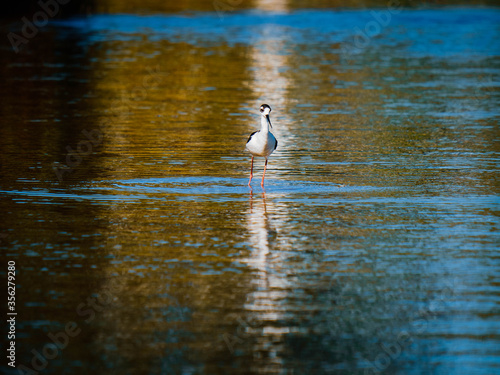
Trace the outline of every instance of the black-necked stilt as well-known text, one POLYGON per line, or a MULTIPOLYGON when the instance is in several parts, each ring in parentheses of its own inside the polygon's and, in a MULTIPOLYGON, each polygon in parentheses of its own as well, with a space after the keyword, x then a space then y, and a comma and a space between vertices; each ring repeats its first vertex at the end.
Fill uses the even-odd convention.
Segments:
POLYGON ((248 185, 250 186, 253 175, 253 161, 255 156, 265 157, 265 165, 262 178, 261 186, 263 187, 265 174, 267 168, 268 158, 277 147, 278 142, 274 136, 268 129, 272 127, 269 115, 271 111, 271 106, 264 104, 260 106, 261 118, 261 129, 251 134, 246 144, 246 148, 252 155, 250 177, 248 185))

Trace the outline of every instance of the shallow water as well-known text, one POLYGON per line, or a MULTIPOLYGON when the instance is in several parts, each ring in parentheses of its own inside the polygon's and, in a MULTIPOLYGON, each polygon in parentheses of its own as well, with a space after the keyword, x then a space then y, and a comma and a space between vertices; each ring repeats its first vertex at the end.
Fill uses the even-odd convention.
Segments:
MULTIPOLYGON (((500 157, 498 143, 500 52, 498 45, 500 13, 497 9, 446 8, 441 10, 402 10, 367 41, 356 38, 356 26, 363 30, 373 19, 372 10, 300 10, 272 13, 253 11, 167 15, 99 15, 51 22, 17 54, 3 44, 1 63, 0 191, 2 264, 14 259, 17 270, 17 363, 32 367, 33 349, 41 352, 51 341, 48 334, 61 332, 68 322, 75 322, 80 330, 47 364, 43 374, 371 374, 490 374, 500 371, 498 168, 500 157), (250 158, 243 150, 248 135, 259 127, 258 106, 263 103, 271 104, 273 129, 280 145, 269 161, 265 190, 259 186, 264 160, 257 159, 253 190, 247 187, 250 158)), ((3 22, 2 31, 19 29, 20 24, 3 22)))

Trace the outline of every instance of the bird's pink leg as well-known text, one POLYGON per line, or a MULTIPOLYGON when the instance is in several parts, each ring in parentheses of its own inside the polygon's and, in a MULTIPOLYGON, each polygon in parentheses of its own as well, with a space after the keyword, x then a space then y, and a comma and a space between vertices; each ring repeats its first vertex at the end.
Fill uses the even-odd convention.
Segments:
POLYGON ((252 156, 251 163, 251 168, 249 181, 248 186, 251 186, 251 183, 253 175, 253 166, 254 156, 252 156))
POLYGON ((264 171, 263 170, 263 175, 261 183, 261 186, 263 189, 264 185, 264 179, 267 167, 268 160, 266 157, 264 171))

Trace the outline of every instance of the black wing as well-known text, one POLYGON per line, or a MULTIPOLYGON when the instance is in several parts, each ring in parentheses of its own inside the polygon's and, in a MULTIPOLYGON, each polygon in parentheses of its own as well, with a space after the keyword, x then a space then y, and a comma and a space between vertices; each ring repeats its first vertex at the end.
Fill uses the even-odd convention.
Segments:
POLYGON ((275 139, 275 143, 274 150, 276 150, 278 145, 278 143, 277 139, 275 139))
POLYGON ((251 140, 252 136, 258 132, 259 131, 256 131, 252 133, 249 137, 246 143, 247 143, 251 140))

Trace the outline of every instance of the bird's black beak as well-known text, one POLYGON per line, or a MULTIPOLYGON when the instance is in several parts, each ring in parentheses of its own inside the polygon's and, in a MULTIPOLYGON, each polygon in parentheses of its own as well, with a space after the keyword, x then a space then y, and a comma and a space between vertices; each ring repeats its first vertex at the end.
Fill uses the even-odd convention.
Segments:
POLYGON ((266 118, 270 126, 271 129, 272 127, 272 126, 269 115, 265 115, 266 118))

